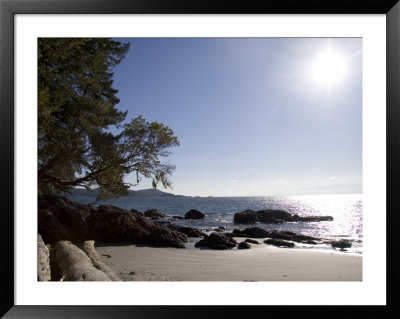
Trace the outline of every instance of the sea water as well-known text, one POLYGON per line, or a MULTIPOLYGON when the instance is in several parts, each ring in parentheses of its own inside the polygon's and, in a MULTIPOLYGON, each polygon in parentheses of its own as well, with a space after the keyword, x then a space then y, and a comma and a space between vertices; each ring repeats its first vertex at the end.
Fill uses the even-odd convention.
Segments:
MULTIPOLYGON (((98 202, 92 205, 111 204, 126 209, 135 209, 142 212, 154 208, 169 215, 183 216, 189 209, 196 209, 207 215, 201 220, 174 220, 175 225, 194 227, 206 230, 221 226, 227 227, 228 232, 235 228, 244 229, 253 225, 233 224, 233 217, 235 213, 248 209, 254 210, 269 209, 279 209, 303 216, 317 216, 328 215, 333 216, 333 221, 311 222, 293 222, 278 224, 268 224, 258 223, 254 226, 269 230, 290 231, 326 239, 348 239, 353 241, 353 246, 346 251, 353 253, 362 253, 362 215, 363 207, 361 194, 354 194, 338 195, 312 195, 290 196, 244 197, 122 197, 98 202)), ((296 244, 296 248, 332 249, 329 244, 316 245, 296 244)), ((91 197, 74 197, 73 200, 86 204, 94 202, 95 198, 91 197)))

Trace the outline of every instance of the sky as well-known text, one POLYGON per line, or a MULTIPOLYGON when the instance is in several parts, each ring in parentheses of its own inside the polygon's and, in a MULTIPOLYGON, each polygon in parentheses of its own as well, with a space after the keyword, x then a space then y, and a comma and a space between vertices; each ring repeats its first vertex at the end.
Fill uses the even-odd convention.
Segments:
MULTIPOLYGON (((119 104, 117 108, 128 111, 127 121, 141 114, 146 120, 162 122, 174 131, 181 145, 170 149, 172 153, 164 162, 176 165, 176 169, 171 178, 173 190, 166 190, 160 185, 160 190, 188 196, 257 196, 340 193, 362 193, 362 40, 358 38, 132 38, 117 40, 131 43, 131 47, 123 61, 114 69, 114 88, 118 90, 119 104)), ((151 181, 143 180, 134 190, 151 188, 151 181)), ((136 183, 135 174, 126 177, 127 182, 136 183)))

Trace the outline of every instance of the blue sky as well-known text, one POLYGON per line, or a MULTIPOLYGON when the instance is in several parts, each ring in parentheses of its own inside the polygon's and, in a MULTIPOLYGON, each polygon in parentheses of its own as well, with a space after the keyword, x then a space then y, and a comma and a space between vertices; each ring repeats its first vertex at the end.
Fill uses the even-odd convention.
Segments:
MULTIPOLYGON (((119 92, 120 103, 117 107, 128 112, 127 120, 141 114, 149 121, 160 121, 172 128, 181 143, 180 147, 171 148, 172 154, 165 161, 176 165, 176 170, 172 176, 173 193, 196 196, 262 196, 284 194, 361 193, 362 178, 362 40, 354 38, 192 38, 117 39, 131 42, 131 47, 126 57, 115 70, 114 86, 119 92), (330 52, 328 63, 324 62, 325 52, 330 52), (339 57, 340 62, 336 65, 333 57, 339 57)), ((133 189, 151 188, 150 181, 143 181, 133 189)), ((134 176, 127 176, 127 182, 135 182, 134 176)))

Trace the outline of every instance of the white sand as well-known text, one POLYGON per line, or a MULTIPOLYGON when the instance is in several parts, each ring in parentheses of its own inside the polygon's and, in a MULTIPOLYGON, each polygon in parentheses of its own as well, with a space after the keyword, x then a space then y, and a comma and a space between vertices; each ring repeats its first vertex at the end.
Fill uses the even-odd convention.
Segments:
MULTIPOLYGON (((362 256, 335 251, 312 249, 278 248, 264 244, 252 245, 252 249, 240 250, 235 249, 222 251, 203 249, 184 249, 143 247, 136 245, 117 245, 98 243, 96 249, 104 262, 108 266, 124 280, 141 281, 161 281, 165 280, 176 281, 362 281, 362 256)), ((235 238, 239 242, 244 238, 235 238)))

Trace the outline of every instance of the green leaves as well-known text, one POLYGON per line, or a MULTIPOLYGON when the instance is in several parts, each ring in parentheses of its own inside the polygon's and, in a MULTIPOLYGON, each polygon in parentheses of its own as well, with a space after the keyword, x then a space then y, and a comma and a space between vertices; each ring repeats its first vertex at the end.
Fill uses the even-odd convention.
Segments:
POLYGON ((167 188, 171 185, 168 179, 175 167, 161 163, 160 158, 168 156, 170 147, 179 145, 179 141, 169 127, 157 122, 149 123, 140 116, 123 125, 123 130, 117 137, 108 131, 110 126, 120 126, 128 114, 115 108, 119 101, 116 95, 118 91, 112 87, 113 68, 124 58, 130 45, 108 39, 62 38, 38 39, 38 167, 39 193, 47 193, 57 191, 66 191, 75 185, 87 188, 100 187, 100 198, 107 198, 126 194, 130 185, 124 182, 124 177, 131 172, 136 172, 138 179, 142 176, 152 179, 154 188, 160 183, 167 188))
POLYGON ((173 131, 169 127, 157 122, 147 122, 141 115, 129 123, 124 125, 124 131, 119 135, 120 141, 120 150, 126 166, 147 178, 152 178, 153 187, 160 183, 165 187, 170 187, 171 184, 168 178, 172 173, 175 168, 173 165, 162 164, 159 157, 166 157, 170 155, 169 148, 174 146, 178 146, 179 142, 173 131))

